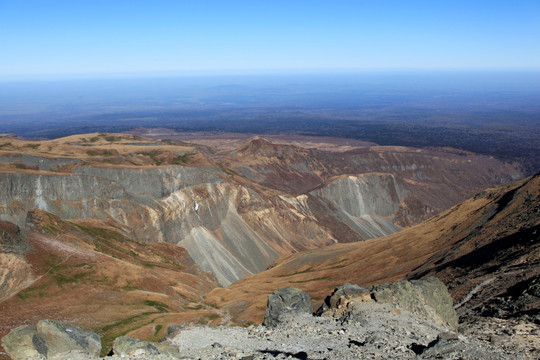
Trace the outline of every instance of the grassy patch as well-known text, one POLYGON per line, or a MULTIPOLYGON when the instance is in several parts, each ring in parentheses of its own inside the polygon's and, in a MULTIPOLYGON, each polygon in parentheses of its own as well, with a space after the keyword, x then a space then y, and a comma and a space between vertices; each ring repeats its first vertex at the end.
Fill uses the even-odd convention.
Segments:
POLYGON ((106 135, 105 137, 104 135, 104 139, 109 142, 113 142, 120 141, 121 139, 121 137, 118 137, 110 135, 106 135))
POLYGON ((41 144, 28 144, 24 145, 24 147, 28 147, 29 148, 35 149, 39 148, 41 144))
POLYGON ((7 142, 7 143, 0 144, 0 148, 12 146, 12 143, 11 142, 7 142))
POLYGON ((52 276, 55 280, 57 285, 62 288, 64 285, 68 284, 77 283, 81 281, 84 277, 88 276, 88 273, 79 273, 72 276, 67 276, 61 273, 58 273, 52 276))
POLYGON ((157 337, 158 333, 162 330, 163 326, 164 325, 159 324, 157 325, 156 325, 154 329, 154 333, 153 336, 156 337, 157 337))
POLYGON ((85 153, 90 156, 112 156, 114 155, 113 152, 106 150, 89 150, 85 153))
POLYGON ((184 309, 195 310, 199 310, 203 308, 203 305, 199 304, 198 304, 194 306, 184 306, 184 309))
POLYGON ((166 312, 166 310, 170 309, 168 305, 164 303, 158 301, 146 300, 143 303, 144 305, 153 307, 160 311, 161 312, 166 312))
POLYGON ((19 292, 17 295, 21 300, 27 300, 33 298, 40 298, 44 296, 45 296, 45 290, 49 285, 50 287, 50 283, 43 283, 43 284, 27 288, 19 292))
POLYGON ((13 162, 12 164, 16 167, 14 168, 21 169, 38 170, 39 170, 39 166, 35 165, 36 166, 32 166, 17 162, 13 162))
POLYGON ((288 277, 300 274, 308 273, 313 271, 313 268, 311 267, 308 268, 302 271, 296 272, 292 274, 279 275, 278 277, 288 277))
POLYGON ((139 154, 141 155, 150 157, 155 164, 159 166, 160 165, 164 162, 164 161, 158 158, 162 153, 161 151, 155 150, 154 151, 146 152, 140 152, 139 154))
POLYGON ((144 321, 144 319, 149 316, 158 313, 154 312, 147 312, 128 317, 120 320, 116 322, 95 330, 102 335, 102 350, 100 356, 102 357, 106 356, 112 348, 112 344, 115 339, 126 334, 131 331, 141 327, 142 326, 147 324, 144 321))
POLYGON ((127 282, 127 284, 121 288, 126 291, 132 291, 137 290, 137 287, 132 284, 131 283, 128 279, 127 282))
POLYGON ((49 254, 46 260, 44 260, 44 263, 51 268, 51 269, 56 267, 62 262, 62 258, 59 256, 53 253, 49 253, 49 254))
POLYGON ((195 155, 195 153, 187 153, 176 157, 172 159, 171 163, 176 165, 180 165, 188 163, 191 157, 195 155))
POLYGON ((120 233, 116 231, 101 227, 97 227, 78 224, 74 225, 80 230, 94 238, 104 240, 109 239, 113 239, 117 241, 121 242, 132 241, 120 233))
POLYGON ((305 283, 315 281, 328 280, 332 278, 330 277, 320 277, 318 278, 311 279, 305 280, 295 281, 291 281, 289 282, 297 284, 300 283, 305 283))
POLYGON ((177 292, 176 292, 181 298, 185 300, 193 303, 197 301, 181 293, 177 292))

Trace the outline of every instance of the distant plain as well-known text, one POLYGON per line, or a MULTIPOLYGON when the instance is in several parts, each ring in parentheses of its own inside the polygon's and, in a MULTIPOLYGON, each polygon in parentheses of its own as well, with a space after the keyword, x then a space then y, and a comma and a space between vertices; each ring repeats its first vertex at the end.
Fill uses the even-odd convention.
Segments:
POLYGON ((503 160, 520 163, 528 175, 540 171, 540 72, 433 72, 397 72, 310 74, 292 74, 197 77, 166 77, 127 79, 85 79, 0 82, 0 133, 36 139, 48 139, 83 133, 133 131, 138 128, 162 128, 191 137, 221 137, 225 132, 241 138, 255 134, 263 135, 333 137, 359 140, 384 145, 454 148, 497 157, 503 160))

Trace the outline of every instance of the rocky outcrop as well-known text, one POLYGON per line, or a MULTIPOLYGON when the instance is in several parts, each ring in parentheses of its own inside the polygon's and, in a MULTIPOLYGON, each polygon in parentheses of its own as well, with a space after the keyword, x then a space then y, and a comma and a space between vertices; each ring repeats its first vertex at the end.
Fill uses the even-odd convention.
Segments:
POLYGON ((335 289, 332 295, 326 298, 324 303, 317 311, 318 315, 328 315, 344 317, 350 317, 361 316, 357 305, 369 303, 389 304, 395 307, 396 311, 405 310, 416 315, 427 319, 434 324, 457 330, 458 318, 454 309, 452 299, 444 283, 433 276, 427 279, 408 281, 401 281, 389 284, 376 285, 366 289, 354 284, 346 284, 335 289))
POLYGON ((268 300, 265 319, 264 320, 264 325, 268 327, 274 327, 281 323, 284 318, 301 314, 311 314, 313 310, 311 303, 311 299, 308 294, 297 288, 287 287, 278 290, 268 296, 268 300))
MULTIPOLYGON (((173 325, 168 328, 166 337, 158 343, 120 336, 114 340, 112 360, 128 358, 133 359, 157 359, 170 360, 182 358, 197 359, 243 359, 262 360, 291 358, 298 359, 431 359, 523 359, 538 358, 538 349, 534 341, 518 343, 503 335, 494 335, 490 333, 494 327, 507 332, 506 324, 495 323, 471 325, 465 333, 457 333, 453 327, 438 320, 425 308, 440 309, 447 307, 444 286, 434 278, 415 282, 404 281, 367 288, 346 284, 337 288, 326 300, 326 307, 322 316, 314 316, 308 311, 309 297, 299 289, 289 288, 281 289, 270 295, 269 307, 278 302, 277 315, 286 315, 279 322, 270 327, 260 325, 247 327, 231 326, 221 326, 173 325), (304 308, 304 311, 286 311, 295 308, 304 308)), ((19 327, 12 332, 20 337, 19 346, 22 355, 31 359, 42 355, 46 346, 52 343, 35 336, 36 326, 19 327)), ((77 350, 71 344, 68 352, 59 353, 57 359, 84 360, 97 360, 96 354, 77 350)), ((44 358, 55 356, 49 353, 44 358)))
POLYGON ((14 329, 7 335, 2 338, 2 345, 11 358, 15 360, 24 359, 48 359, 72 351, 77 351, 92 356, 99 356, 101 349, 101 341, 99 336, 95 333, 73 325, 69 325, 62 322, 49 320, 41 320, 35 325, 26 325, 14 329))
POLYGON ((117 337, 113 343, 113 353, 122 357, 132 357, 143 356, 147 357, 150 356, 165 355, 176 358, 180 358, 180 353, 178 347, 170 345, 146 341, 128 337, 117 337))

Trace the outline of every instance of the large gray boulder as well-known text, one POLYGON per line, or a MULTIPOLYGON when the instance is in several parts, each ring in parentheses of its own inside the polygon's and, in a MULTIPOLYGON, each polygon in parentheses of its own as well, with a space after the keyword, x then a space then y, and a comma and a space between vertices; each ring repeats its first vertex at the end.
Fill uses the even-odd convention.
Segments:
POLYGON ((377 302, 392 303, 401 308, 426 317, 435 321, 434 322, 449 326, 456 330, 458 326, 458 318, 453 305, 453 301, 445 284, 435 277, 430 277, 422 280, 401 281, 388 284, 377 285, 372 288, 372 296, 377 302))
POLYGON ((91 356, 99 356, 101 349, 101 338, 95 333, 73 325, 69 325, 59 321, 45 320, 41 320, 35 325, 26 325, 14 329, 8 334, 2 338, 2 345, 11 358, 15 360, 22 359, 35 359, 50 358, 65 353, 75 351, 87 354, 91 356))
POLYGON ((127 356, 131 357, 135 356, 140 357, 145 357, 161 355, 167 355, 174 358, 180 358, 180 353, 178 347, 171 345, 150 342, 128 337, 117 337, 113 343, 113 353, 123 357, 127 356))
POLYGON ((352 284, 346 284, 336 288, 332 294, 326 298, 324 303, 317 311, 317 315, 346 316, 355 312, 355 304, 361 303, 366 304, 373 303, 388 304, 394 308, 408 311, 413 314, 429 319, 434 324, 456 330, 458 325, 458 318, 453 305, 453 301, 444 283, 434 277, 409 281, 405 280, 387 284, 380 284, 365 288, 352 284))
POLYGON ((311 303, 311 299, 309 295, 298 288, 286 287, 278 290, 268 296, 268 302, 264 321, 264 325, 268 327, 276 327, 282 320, 282 319, 288 315, 292 315, 304 313, 311 314, 313 310, 311 303))

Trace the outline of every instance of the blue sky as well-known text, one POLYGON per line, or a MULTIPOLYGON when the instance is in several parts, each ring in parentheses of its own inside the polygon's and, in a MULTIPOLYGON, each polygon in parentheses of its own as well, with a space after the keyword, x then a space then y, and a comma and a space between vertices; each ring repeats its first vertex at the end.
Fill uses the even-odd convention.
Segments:
POLYGON ((267 72, 435 69, 475 69, 540 70, 540 0, 442 1, 389 0, 353 1, 279 0, 223 1, 199 0, 184 1, 62 0, 0 0, 0 78, 86 74, 139 74, 150 73, 205 74, 267 72))

